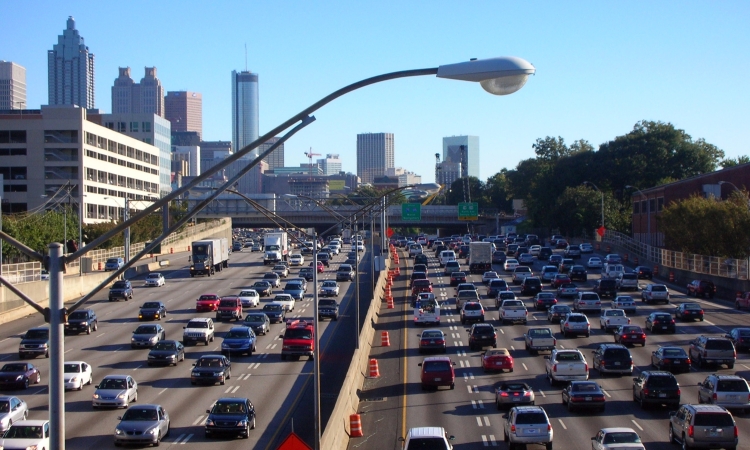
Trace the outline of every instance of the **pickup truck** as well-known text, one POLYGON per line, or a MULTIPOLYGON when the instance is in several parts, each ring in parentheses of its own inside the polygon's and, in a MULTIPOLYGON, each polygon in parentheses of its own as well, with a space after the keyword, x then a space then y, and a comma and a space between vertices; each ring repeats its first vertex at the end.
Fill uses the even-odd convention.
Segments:
POLYGON ((525 349, 531 353, 538 353, 539 351, 554 350, 556 346, 556 340, 550 328, 530 328, 524 335, 525 345, 525 349))
POLYGON ((426 324, 430 323, 440 325, 440 306, 432 293, 421 293, 415 303, 413 320, 415 325, 426 324))
POLYGON ((527 325, 528 310, 522 300, 504 300, 500 307, 500 318, 501 324, 520 322, 527 325))
POLYGON ((735 303, 735 308, 737 309, 746 308, 750 308, 750 291, 746 292, 738 292, 736 296, 735 303))
POLYGON ((580 381, 587 381, 589 376, 588 365, 584 356, 578 349, 562 349, 560 350, 554 349, 549 356, 544 356, 545 360, 546 374, 549 382, 553 387, 557 382, 580 381))
POLYGON ((606 332, 617 328, 622 325, 629 325, 631 321, 622 309, 603 309, 599 318, 600 328, 606 332))
POLYGON ((669 305, 669 293, 667 288, 665 285, 657 284, 649 284, 644 287, 641 293, 641 298, 642 302, 653 303, 662 302, 669 305))
POLYGON ((474 290, 462 290, 457 292, 455 299, 456 309, 457 312, 460 311, 464 303, 468 301, 473 302, 479 302, 480 300, 479 296, 478 291, 474 290))

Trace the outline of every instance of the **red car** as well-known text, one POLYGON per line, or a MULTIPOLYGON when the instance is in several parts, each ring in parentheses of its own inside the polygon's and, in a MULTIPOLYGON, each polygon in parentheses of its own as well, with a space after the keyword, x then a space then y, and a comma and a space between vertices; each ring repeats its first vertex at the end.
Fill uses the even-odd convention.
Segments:
POLYGON ((421 384, 422 390, 426 390, 429 386, 436 389, 441 386, 446 386, 453 390, 455 386, 455 374, 454 367, 455 363, 447 356, 438 356, 434 357, 427 357, 419 365, 421 368, 421 384))
POLYGON ((220 297, 216 294, 205 294, 200 296, 196 303, 196 312, 213 311, 217 311, 220 301, 220 297))
POLYGON ((645 346, 646 340, 646 335, 640 326, 630 325, 625 325, 618 327, 614 334, 614 341, 624 345, 633 344, 640 344, 641 346, 645 346))
MULTIPOLYGON (((323 273, 325 269, 323 262, 319 261, 317 263, 317 272, 319 273, 323 273)), ((311 262, 309 266, 309 267, 313 267, 313 262, 311 262)))
POLYGON ((485 352, 482 357, 482 367, 484 372, 499 371, 503 371, 508 370, 509 372, 513 372, 514 366, 514 362, 513 358, 507 349, 503 348, 498 349, 492 349, 485 352))
POLYGON ((0 388, 8 388, 12 387, 28 389, 30 383, 39 384, 41 380, 39 369, 30 363, 7 363, 0 370, 0 388))
POLYGON ((415 299, 419 293, 422 293, 426 292, 431 294, 433 291, 432 283, 429 280, 423 279, 421 280, 414 280, 412 284, 412 295, 415 299))
POLYGON ((572 282, 569 276, 564 274, 556 274, 551 283, 552 288, 556 289, 563 285, 564 284, 570 283, 572 282))
POLYGON ((689 284, 687 286, 687 294, 688 296, 713 298, 716 292, 716 287, 712 281, 706 280, 694 280, 689 284))

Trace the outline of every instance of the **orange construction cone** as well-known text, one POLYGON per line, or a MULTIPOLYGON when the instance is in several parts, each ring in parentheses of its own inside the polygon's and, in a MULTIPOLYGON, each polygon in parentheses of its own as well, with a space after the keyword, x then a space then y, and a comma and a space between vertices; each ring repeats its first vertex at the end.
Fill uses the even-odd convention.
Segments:
POLYGON ((378 363, 376 359, 372 358, 371 360, 370 358, 369 369, 369 378, 376 378, 380 377, 378 365, 378 363))
POLYGON ((361 419, 359 414, 350 414, 350 437, 363 437, 363 434, 361 424, 361 419))
POLYGON ((382 331, 381 334, 381 346, 384 347, 389 347, 390 345, 389 335, 388 331, 382 331))

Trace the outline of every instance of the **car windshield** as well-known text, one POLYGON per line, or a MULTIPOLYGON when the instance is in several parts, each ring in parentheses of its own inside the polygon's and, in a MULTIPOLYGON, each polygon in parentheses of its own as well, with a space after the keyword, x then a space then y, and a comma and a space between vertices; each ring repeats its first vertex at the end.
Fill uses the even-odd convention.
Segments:
POLYGON ((222 299, 220 302, 219 306, 222 307, 229 307, 236 306, 236 299, 222 299))
POLYGON ((614 316, 621 317, 625 315, 623 311, 619 310, 612 310, 606 315, 610 316, 614 316))
POLYGON ((293 298, 289 295, 277 295, 276 297, 275 295, 274 301, 281 301, 279 302, 288 301, 293 301, 293 298))
POLYGON ((336 301, 331 299, 320 299, 318 303, 319 303, 319 306, 336 306, 336 301))
POLYGON ((666 292, 667 290, 668 289, 664 286, 658 285, 651 285, 652 287, 652 291, 655 292, 666 292))
POLYGON ((553 307, 553 311, 559 313, 567 313, 571 311, 569 307, 565 306, 561 306, 557 307, 553 307))
POLYGON ((335 281, 324 281, 322 285, 324 287, 336 287, 337 285, 335 281))
POLYGON ((717 384, 717 391, 722 392, 748 392, 748 387, 747 383, 743 380, 737 379, 731 379, 727 380, 719 380, 717 384))
POLYGON ((43 432, 41 426, 35 426, 13 425, 8 430, 3 437, 6 439, 39 439, 43 438, 43 432))
POLYGON ((282 305, 265 305, 263 308, 263 310, 268 311, 281 311, 282 307, 282 305))
POLYGON ((696 310, 700 310, 703 308, 698 304, 685 304, 684 307, 684 309, 696 310))
POLYGON ((240 294, 241 297, 254 297, 258 296, 257 292, 253 291, 241 291, 240 294))
POLYGON ((616 301, 622 303, 627 303, 632 302, 634 301, 632 297, 626 296, 620 296, 618 297, 617 297, 616 301))
POLYGON ((134 407, 130 406, 127 410, 122 417, 122 421, 154 421, 158 420, 157 410, 152 408, 144 408, 134 407))
POLYGON ((152 279, 156 279, 160 278, 160 274, 150 274, 146 276, 148 277, 146 278, 152 279))
POLYGON ((656 314, 658 315, 654 315, 652 320, 664 320, 668 321, 671 320, 671 316, 666 314, 656 314))
POLYGON ((187 328, 208 328, 208 324, 206 322, 198 321, 192 321, 187 324, 187 328))
POLYGON ((218 358, 204 358, 199 359, 196 364, 196 367, 210 367, 215 368, 225 366, 222 360, 218 358))
POLYGON ((176 350, 176 344, 171 342, 162 341, 158 343, 157 343, 154 348, 156 350, 176 350))
POLYGON ((442 332, 438 331, 425 331, 421 334, 423 339, 427 339, 442 338, 443 336, 442 332))
POLYGON ((244 402, 217 402, 211 410, 211 414, 243 414, 247 412, 246 406, 244 402))
POLYGON ((225 336, 226 339, 237 338, 249 338, 250 334, 249 330, 245 329, 231 329, 225 336))
POLYGON ((142 307, 142 308, 147 309, 153 309, 158 308, 160 307, 159 303, 155 302, 146 302, 142 307))
POLYGON ((500 300, 505 299, 513 299, 515 298, 515 294, 512 292, 501 292, 499 295, 500 300))
POLYGON ((503 391, 523 391, 529 388, 527 385, 522 383, 504 383, 501 387, 502 392, 503 391))
POLYGON ((128 283, 124 281, 118 281, 113 284, 112 288, 117 289, 123 289, 128 287, 128 283))
POLYGON ((450 371, 451 366, 450 362, 446 361, 428 361, 423 363, 423 372, 428 373, 437 372, 441 372, 450 371))
POLYGON ((270 285, 266 282, 256 282, 254 285, 254 286, 262 288, 265 288, 270 285))
POLYGON ((127 389, 127 383, 125 379, 108 379, 106 378, 99 384, 98 389, 127 389))
POLYGON ((629 359, 631 356, 629 352, 626 348, 610 348, 605 351, 605 356, 609 358, 620 359, 629 359))
POLYGON ((134 334, 155 334, 157 331, 157 327, 152 325, 142 325, 137 328, 134 332, 134 334))
POLYGON ((614 444, 637 443, 641 443, 640 437, 634 432, 612 432, 606 434, 603 441, 604 444, 614 444))
POLYGON ((588 320, 587 319, 585 316, 575 315, 572 316, 568 317, 567 321, 570 322, 585 322, 588 320))
POLYGON ((465 310, 481 310, 482 308, 483 307, 479 304, 475 303, 469 303, 465 304, 465 310))
POLYGON ((26 364, 16 363, 12 363, 14 364, 5 364, 0 371, 1 372, 24 372, 28 369, 26 369, 26 364))
POLYGON ((249 314, 245 316, 245 322, 257 323, 261 323, 265 321, 264 317, 262 315, 258 314, 249 314))
POLYGON ((672 376, 653 376, 649 378, 648 383, 649 387, 655 388, 662 387, 677 387, 677 380, 672 376))
POLYGON ((64 373, 78 373, 82 372, 81 367, 79 364, 64 364, 64 373))
POLYGON ((523 413, 517 414, 515 423, 517 424, 515 425, 545 424, 547 423, 547 418, 545 414, 540 412, 525 412, 523 413))
POLYGON ((24 339, 48 339, 49 335, 49 330, 47 329, 44 329, 40 330, 28 330, 25 336, 24 339))
POLYGON ((118 263, 118 259, 116 258, 111 258, 106 260, 107 263, 112 263, 116 264, 118 263))
POLYGON ((199 298, 199 300, 203 301, 210 300, 215 300, 219 298, 215 295, 201 295, 199 298))
POLYGON ((6 413, 10 411, 10 402, 8 401, 0 401, 0 413, 6 413))
POLYGON ((278 275, 274 273, 266 273, 263 278, 266 279, 274 279, 274 280, 278 278, 278 275))
POLYGON ((557 361, 580 361, 582 360, 582 356, 580 353, 576 352, 561 352, 557 354, 557 361))
POLYGON ((69 315, 69 320, 84 320, 88 318, 88 313, 85 311, 75 311, 69 315))
POLYGON ((312 339, 312 333, 310 330, 302 328, 291 328, 286 330, 284 338, 310 340, 312 339))
POLYGON ((417 438, 409 438, 409 449, 430 450, 447 450, 448 448, 446 444, 445 439, 441 437, 421 437, 417 438))
POLYGON ((687 357, 686 353, 683 349, 679 348, 672 348, 668 349, 663 349, 662 354, 663 352, 663 356, 668 357, 687 357))

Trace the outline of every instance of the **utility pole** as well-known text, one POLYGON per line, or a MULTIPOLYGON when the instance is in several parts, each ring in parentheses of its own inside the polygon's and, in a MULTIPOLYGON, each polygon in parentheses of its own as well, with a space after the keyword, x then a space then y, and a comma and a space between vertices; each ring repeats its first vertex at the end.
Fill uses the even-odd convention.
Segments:
MULTIPOLYGON (((127 227, 124 231, 124 261, 126 265, 130 258, 130 227, 127 227)), ((129 219, 129 198, 126 196, 124 199, 124 203, 123 220, 126 221, 129 219)))

